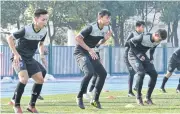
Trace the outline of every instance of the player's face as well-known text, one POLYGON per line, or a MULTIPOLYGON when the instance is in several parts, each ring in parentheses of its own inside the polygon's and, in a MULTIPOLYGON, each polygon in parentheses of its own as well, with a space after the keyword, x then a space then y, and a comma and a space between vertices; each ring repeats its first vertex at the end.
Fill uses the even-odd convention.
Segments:
POLYGON ((35 20, 38 27, 42 29, 42 28, 46 26, 48 21, 48 14, 43 14, 45 15, 40 15, 39 17, 35 17, 35 20))
POLYGON ((109 25, 111 18, 110 16, 106 15, 102 17, 101 16, 101 20, 105 26, 109 25))
POLYGON ((162 40, 159 34, 155 33, 154 37, 154 41, 157 42, 161 42, 162 40))
POLYGON ((139 32, 142 32, 140 33, 144 32, 144 25, 140 25, 142 26, 139 26, 139 32))

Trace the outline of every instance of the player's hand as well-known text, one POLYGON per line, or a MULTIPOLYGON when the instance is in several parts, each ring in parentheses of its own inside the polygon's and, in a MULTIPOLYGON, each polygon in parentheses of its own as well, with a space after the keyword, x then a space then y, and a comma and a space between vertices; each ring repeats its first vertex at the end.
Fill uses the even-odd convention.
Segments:
POLYGON ((42 60, 42 62, 46 69, 47 69, 48 65, 48 64, 45 58, 40 59, 42 60))
POLYGON ((22 60, 21 56, 17 53, 18 54, 14 54, 13 62, 15 66, 19 66, 20 59, 21 60, 22 60))
POLYGON ((107 40, 112 36, 112 31, 108 31, 105 36, 104 39, 107 40))
POLYGON ((98 59, 98 57, 96 53, 93 49, 91 49, 88 51, 92 58, 94 60, 98 59))
POLYGON ((145 61, 145 57, 143 56, 141 56, 140 60, 143 61, 145 61))

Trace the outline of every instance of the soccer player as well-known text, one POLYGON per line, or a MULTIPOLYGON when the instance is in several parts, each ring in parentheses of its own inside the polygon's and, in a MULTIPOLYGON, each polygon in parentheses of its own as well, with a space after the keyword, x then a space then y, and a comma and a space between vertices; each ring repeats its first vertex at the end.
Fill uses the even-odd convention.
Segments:
POLYGON ((38 113, 37 109, 35 107, 36 101, 41 91, 44 80, 45 74, 46 76, 46 71, 44 67, 38 62, 34 59, 33 58, 37 48, 39 47, 40 56, 43 64, 47 67, 47 61, 45 60, 44 51, 44 47, 43 43, 45 39, 47 32, 46 26, 48 19, 48 13, 46 10, 42 9, 37 9, 34 14, 33 23, 29 25, 25 26, 19 30, 13 33, 7 39, 10 48, 13 54, 12 61, 13 67, 18 75, 19 79, 19 83, 17 85, 15 92, 15 104, 13 108, 14 108, 15 113, 22 113, 22 110, 20 105, 20 101, 26 85, 30 77, 34 79, 35 83, 32 89, 32 93, 30 102, 28 107, 27 110, 33 113, 38 113), (18 41, 16 47, 13 40, 14 38, 18 41))
POLYGON ((144 104, 142 100, 141 92, 143 84, 143 80, 145 76, 145 72, 146 73, 150 76, 150 80, 148 84, 148 90, 144 102, 150 105, 154 104, 153 103, 151 99, 151 95, 156 84, 157 77, 158 75, 156 71, 152 62, 149 61, 153 60, 153 54, 157 46, 161 41, 166 39, 167 35, 167 34, 166 30, 162 29, 158 29, 155 33, 151 34, 150 33, 144 34, 142 34, 138 36, 136 36, 130 39, 129 43, 130 47, 130 49, 128 53, 128 58, 131 65, 135 71, 135 72, 137 75, 137 82, 136 80, 137 86, 137 100, 136 98, 138 105, 139 105, 143 106, 144 104), (150 49, 150 59, 147 57, 146 52, 150 49))
POLYGON ((76 45, 74 54, 77 62, 80 68, 83 72, 84 73, 84 77, 82 80, 79 93, 78 94, 76 100, 78 107, 82 108, 80 109, 85 109, 83 101, 83 92, 84 94, 86 90, 90 80, 94 73, 97 73, 98 75, 95 87, 95 90, 93 98, 91 102, 91 105, 97 108, 101 109, 101 105, 99 101, 99 97, 105 81, 107 74, 106 70, 105 69, 98 58, 98 57, 94 49, 97 44, 98 44, 98 41, 100 45, 104 43, 109 39, 112 34, 112 31, 109 31, 108 26, 110 22, 110 13, 108 10, 104 9, 105 10, 101 10, 98 14, 98 18, 97 22, 93 23, 90 25, 86 27, 76 36, 77 46, 76 45), (99 41, 102 40, 101 41, 100 43, 99 41))
POLYGON ((135 72, 129 62, 128 57, 128 52, 130 48, 129 44, 128 43, 128 42, 132 37, 137 36, 144 32, 144 28, 145 22, 143 21, 138 21, 137 20, 136 25, 135 31, 131 32, 127 38, 126 42, 125 43, 125 50, 124 57, 124 61, 127 67, 129 72, 129 76, 128 79, 129 77, 128 82, 128 97, 132 97, 135 96, 132 90, 133 81, 135 73, 135 72))
MULTIPOLYGON (((178 48, 172 55, 170 58, 168 65, 168 70, 166 75, 163 79, 163 81, 160 89, 161 89, 162 92, 166 93, 165 86, 166 83, 169 78, 172 74, 176 68, 180 71, 180 48, 178 48)), ((176 92, 179 93, 180 91, 180 80, 179 78, 179 83, 177 87, 176 92)))

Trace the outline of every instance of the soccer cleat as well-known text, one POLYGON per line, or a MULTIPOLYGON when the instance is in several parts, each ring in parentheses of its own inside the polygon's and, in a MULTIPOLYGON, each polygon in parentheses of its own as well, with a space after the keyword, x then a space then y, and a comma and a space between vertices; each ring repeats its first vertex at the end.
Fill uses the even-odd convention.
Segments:
POLYGON ((134 97, 136 95, 132 92, 130 92, 129 94, 128 92, 128 97, 134 97))
POLYGON ((178 89, 176 89, 176 93, 180 93, 180 90, 178 89))
POLYGON ((19 106, 13 106, 14 112, 16 114, 22 114, 23 113, 21 107, 19 106))
POLYGON ((154 104, 150 98, 149 99, 145 98, 144 101, 144 103, 147 103, 149 105, 153 105, 154 104))
POLYGON ((137 98, 136 101, 138 105, 143 106, 144 106, 143 102, 141 97, 139 98, 137 98))
POLYGON ((44 100, 44 99, 40 94, 38 97, 39 100, 44 100))
POLYGON ((27 108, 27 112, 28 111, 32 113, 38 113, 37 108, 36 110, 35 106, 30 106, 27 108))
POLYGON ((84 105, 83 100, 82 98, 76 98, 76 102, 79 108, 80 107, 81 109, 85 109, 84 105))
POLYGON ((160 91, 164 93, 167 93, 165 89, 164 88, 160 88, 160 91))
POLYGON ((90 104, 95 107, 99 109, 102 109, 101 105, 99 101, 91 100, 90 104))
POLYGON ((9 105, 13 105, 14 107, 15 103, 14 99, 11 99, 9 103, 7 104, 9 105))

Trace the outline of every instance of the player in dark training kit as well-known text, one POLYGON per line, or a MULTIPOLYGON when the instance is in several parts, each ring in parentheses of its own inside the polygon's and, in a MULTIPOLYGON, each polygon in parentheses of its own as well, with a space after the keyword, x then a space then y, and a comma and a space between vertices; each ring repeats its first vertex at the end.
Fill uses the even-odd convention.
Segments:
MULTIPOLYGON (((163 79, 163 81, 160 89, 161 89, 162 92, 166 93, 165 86, 166 83, 169 78, 177 67, 177 71, 178 69, 180 72, 180 48, 178 48, 172 55, 170 58, 168 65, 168 70, 166 75, 163 79)), ((179 83, 176 90, 177 93, 180 93, 180 77, 179 79, 179 83)))
POLYGON ((129 44, 128 43, 129 40, 135 36, 137 36, 144 32, 144 28, 145 22, 143 21, 137 21, 136 23, 136 27, 134 32, 131 32, 127 38, 126 42, 125 43, 125 47, 124 60, 129 72, 128 87, 129 91, 128 89, 128 96, 130 97, 135 96, 132 90, 134 76, 135 74, 135 72, 129 62, 128 57, 128 52, 130 48, 129 44))
POLYGON ((76 100, 78 107, 82 108, 80 109, 85 109, 83 101, 83 93, 85 93, 87 89, 89 82, 94 73, 97 73, 98 75, 96 82, 93 99, 90 101, 91 105, 97 108, 101 109, 101 105, 99 101, 99 97, 105 81, 107 73, 105 69, 98 58, 98 57, 94 49, 96 45, 100 45, 104 43, 109 39, 112 34, 112 31, 109 31, 108 27, 110 22, 110 12, 107 10, 103 10, 98 13, 98 21, 84 28, 76 37, 77 45, 75 48, 75 53, 74 51, 75 58, 80 68, 83 72, 84 73, 84 77, 82 80, 79 93, 78 94, 76 100))
POLYGON ((43 43, 45 39, 47 32, 46 26, 48 19, 48 12, 45 10, 41 9, 37 9, 34 14, 34 20, 33 24, 28 25, 13 33, 7 39, 10 48, 13 54, 12 61, 13 67, 16 72, 17 73, 19 78, 19 82, 17 85, 15 92, 15 103, 13 108, 14 108, 15 113, 22 113, 20 102, 25 87, 30 77, 34 79, 35 83, 32 89, 31 99, 28 107, 27 110, 33 113, 38 113, 37 109, 35 107, 36 101, 41 91, 44 80, 45 74, 46 76, 46 71, 44 67, 38 62, 34 59, 33 58, 34 54, 35 54, 38 47, 39 47, 40 56, 43 64, 47 67, 47 63, 45 59, 44 52, 44 47, 43 43), (16 47, 13 40, 14 38, 18 41, 16 47))
POLYGON ((151 62, 153 59, 153 54, 157 46, 161 41, 166 39, 167 35, 167 34, 166 30, 162 29, 160 29, 156 32, 152 34, 148 33, 146 34, 142 34, 138 36, 136 36, 130 39, 129 43, 130 47, 130 49, 128 53, 128 58, 131 65, 135 71, 137 76, 137 82, 136 80, 137 88, 137 101, 138 105, 144 105, 143 101, 142 100, 142 96, 141 92, 143 84, 143 80, 145 76, 145 72, 146 73, 150 76, 150 80, 148 84, 148 90, 144 102, 150 105, 154 104, 153 103, 151 99, 151 95, 156 84, 158 74, 157 73, 152 62, 151 62), (147 56, 146 53, 150 48, 150 60, 147 56))

